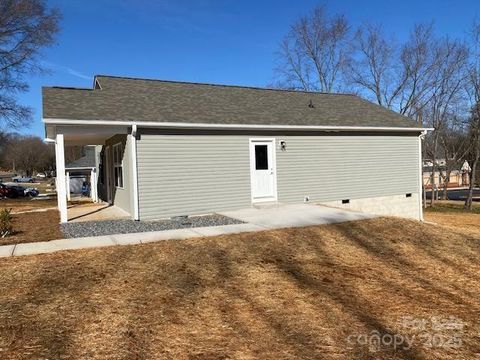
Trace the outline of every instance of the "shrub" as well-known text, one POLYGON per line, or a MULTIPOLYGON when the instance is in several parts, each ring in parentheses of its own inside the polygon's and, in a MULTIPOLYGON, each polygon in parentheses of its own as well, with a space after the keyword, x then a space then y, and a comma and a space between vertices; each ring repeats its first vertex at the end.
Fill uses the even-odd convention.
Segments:
POLYGON ((4 209, 0 210, 0 237, 3 238, 13 233, 13 218, 11 214, 12 209, 4 209))

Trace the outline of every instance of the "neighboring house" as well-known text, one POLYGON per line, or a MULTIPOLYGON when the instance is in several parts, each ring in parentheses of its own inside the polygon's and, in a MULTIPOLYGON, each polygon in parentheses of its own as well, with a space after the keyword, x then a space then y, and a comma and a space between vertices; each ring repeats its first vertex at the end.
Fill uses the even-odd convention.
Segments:
MULTIPOLYGON (((423 162, 423 183, 426 189, 432 189, 432 184, 438 188, 444 188, 445 166, 446 162, 445 159, 438 159, 436 169, 434 174, 432 174, 433 169, 433 165, 432 161, 427 160, 423 162)), ((459 163, 456 167, 456 169, 452 170, 450 174, 450 180, 446 187, 468 187, 470 182, 470 175, 471 169, 467 161, 462 162, 464 163, 459 163)))
POLYGON ((81 194, 83 183, 86 182, 91 185, 91 197, 94 202, 98 202, 99 198, 97 189, 98 183, 98 177, 99 157, 103 146, 95 145, 88 145, 83 148, 83 156, 65 165, 66 177, 67 198, 70 200, 71 194, 81 194))
MULTIPOLYGON (((319 93, 103 76, 96 76, 92 89, 43 87, 43 115, 47 140, 55 142, 59 185, 64 184, 64 145, 103 145, 99 175, 99 197, 129 212, 133 219, 147 220, 183 215, 202 214, 247 207, 266 202, 295 203, 309 202, 385 215, 422 219, 421 193, 422 181, 421 138, 427 131, 405 117, 353 95, 319 93), (385 171, 385 164, 391 164, 389 171, 385 171)), ((58 199, 62 222, 67 221, 65 188, 58 187, 58 199)))

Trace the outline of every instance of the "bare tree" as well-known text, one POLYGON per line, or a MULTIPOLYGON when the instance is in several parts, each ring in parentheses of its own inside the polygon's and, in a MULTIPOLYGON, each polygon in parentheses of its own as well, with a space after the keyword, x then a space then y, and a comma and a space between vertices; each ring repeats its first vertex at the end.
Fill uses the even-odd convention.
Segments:
POLYGON ((423 122, 424 108, 430 99, 432 86, 440 61, 436 47, 437 40, 434 38, 432 25, 419 24, 414 27, 407 41, 403 44, 397 45, 394 40, 386 37, 381 27, 369 24, 359 28, 355 35, 353 43, 353 60, 349 63, 348 80, 361 94, 382 105, 399 113, 410 117, 418 122, 423 122))
POLYGON ((11 126, 23 124, 27 124, 31 118, 31 109, 18 103, 16 95, 29 89, 24 76, 41 70, 38 59, 41 50, 46 46, 51 45, 58 30, 58 24, 60 16, 57 9, 47 10, 44 0, 1 0, 0 5, 0 120, 11 126))
POLYGON ((7 163, 6 156, 6 151, 8 147, 11 137, 11 135, 5 132, 0 130, 0 168, 5 168, 7 169, 11 166, 7 163))
POLYGON ((378 104, 393 109, 395 101, 401 93, 405 86, 407 81, 407 77, 405 73, 401 74, 398 60, 399 54, 399 50, 393 39, 387 39, 381 27, 370 24, 366 24, 358 29, 354 37, 352 45, 354 56, 348 67, 348 81, 362 93, 378 104))
POLYGON ((279 55, 281 63, 277 70, 281 78, 279 86, 299 90, 329 92, 337 91, 344 84, 342 80, 347 65, 350 60, 349 33, 349 26, 343 14, 330 17, 327 13, 325 7, 321 6, 314 9, 311 15, 300 18, 291 28, 289 33, 281 44, 279 55))
POLYGON ((84 146, 66 146, 64 152, 65 150, 65 162, 68 163, 80 159, 84 154, 83 150, 84 146))
MULTIPOLYGON (((457 41, 452 41, 448 39, 442 39, 435 42, 433 46, 433 61, 435 72, 431 77, 428 89, 425 93, 427 96, 427 103, 423 106, 424 110, 424 115, 428 124, 434 129, 429 138, 427 145, 427 153, 430 157, 432 161, 432 174, 435 174, 437 167, 437 158, 439 151, 439 146, 441 139, 441 134, 452 135, 451 130, 456 126, 451 122, 456 119, 455 114, 459 113, 463 104, 464 96, 464 85, 467 76, 468 50, 464 44, 457 41)), ((432 206, 434 202, 433 195, 431 200, 432 206)), ((447 157, 444 161, 451 161, 447 157)))
POLYGON ((480 22, 474 20, 470 35, 471 47, 472 49, 470 61, 468 69, 468 81, 466 84, 466 89, 469 96, 471 107, 471 114, 468 125, 470 138, 471 150, 468 157, 468 161, 471 169, 469 190, 467 198, 465 202, 465 209, 471 210, 472 208, 474 190, 476 183, 476 175, 478 168, 478 164, 480 161, 480 22))
POLYGON ((474 189, 476 184, 476 174, 478 170, 480 159, 480 103, 473 108, 471 117, 469 125, 469 138, 471 145, 471 150, 468 157, 468 161, 471 168, 469 189, 468 193, 467 198, 464 205, 465 209, 472 210, 474 189))
POLYGON ((46 144, 38 137, 34 136, 19 136, 17 135, 10 141, 6 156, 9 161, 14 161, 17 168, 23 171, 28 176, 32 176, 35 171, 40 171, 49 170, 52 168, 54 161, 53 147, 46 144))
POLYGON ((450 182, 452 171, 456 170, 460 171, 465 160, 471 150, 470 138, 464 128, 464 120, 456 118, 449 122, 448 128, 442 130, 439 134, 439 136, 441 151, 445 160, 444 170, 441 175, 443 182, 443 199, 448 201, 448 185, 450 182))

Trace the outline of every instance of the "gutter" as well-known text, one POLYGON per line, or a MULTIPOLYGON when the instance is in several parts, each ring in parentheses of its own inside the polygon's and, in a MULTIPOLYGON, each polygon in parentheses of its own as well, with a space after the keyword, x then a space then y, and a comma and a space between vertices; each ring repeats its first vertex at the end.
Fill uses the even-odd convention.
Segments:
POLYGON ((333 131, 374 131, 411 132, 423 132, 435 130, 432 128, 402 127, 373 127, 351 126, 337 126, 293 125, 271 125, 249 124, 219 124, 197 123, 165 122, 133 121, 120 121, 98 120, 80 120, 66 119, 44 118, 43 122, 48 125, 82 125, 111 126, 134 126, 150 128, 174 128, 197 129, 223 129, 246 130, 310 130, 333 131))

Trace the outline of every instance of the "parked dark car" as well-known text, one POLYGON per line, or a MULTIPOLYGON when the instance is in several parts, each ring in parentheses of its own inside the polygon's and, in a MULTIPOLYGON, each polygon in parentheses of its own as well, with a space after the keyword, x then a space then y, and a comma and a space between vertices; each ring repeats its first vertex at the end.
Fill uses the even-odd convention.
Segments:
POLYGON ((26 197, 24 196, 34 197, 38 196, 39 192, 37 189, 31 188, 26 188, 22 186, 14 185, 7 185, 8 187, 12 189, 17 193, 17 197, 26 197))
POLYGON ((37 189, 33 188, 26 188, 24 192, 25 196, 34 197, 38 196, 39 195, 39 191, 37 189))
POLYGON ((4 184, 0 183, 0 198, 6 198, 4 197, 11 198, 17 198, 18 196, 18 192, 10 187, 4 184))
POLYGON ((7 187, 16 193, 16 197, 24 197, 25 195, 24 191, 25 189, 25 188, 21 186, 11 185, 6 185, 7 187))

